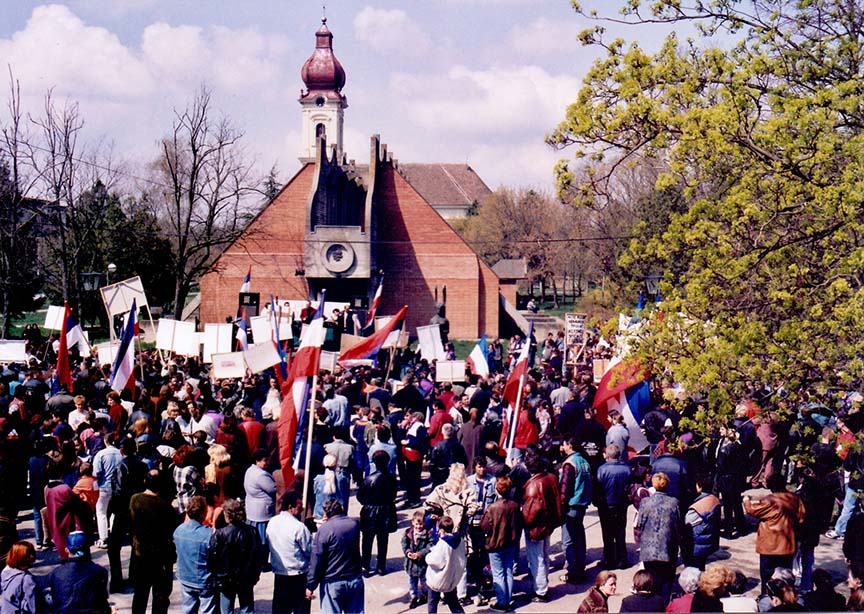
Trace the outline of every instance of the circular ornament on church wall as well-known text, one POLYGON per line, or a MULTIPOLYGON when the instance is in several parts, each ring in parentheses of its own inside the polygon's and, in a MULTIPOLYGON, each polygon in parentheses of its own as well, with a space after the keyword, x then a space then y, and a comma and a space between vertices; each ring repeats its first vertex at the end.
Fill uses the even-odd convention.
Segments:
POLYGON ((332 273, 344 273, 354 264, 355 256, 353 249, 349 245, 340 243, 332 243, 325 246, 323 250, 325 268, 332 273))

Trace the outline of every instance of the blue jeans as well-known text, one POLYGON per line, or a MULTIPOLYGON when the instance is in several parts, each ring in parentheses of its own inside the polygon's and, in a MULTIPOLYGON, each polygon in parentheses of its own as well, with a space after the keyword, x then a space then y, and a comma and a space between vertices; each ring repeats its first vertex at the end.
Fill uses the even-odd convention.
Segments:
POLYGON ((858 493, 847 485, 843 504, 842 511, 835 525, 835 531, 840 537, 844 536, 848 522, 852 516, 858 497, 855 495, 858 493))
POLYGON ((320 611, 330 613, 363 614, 365 602, 364 585, 362 578, 358 577, 350 580, 324 581, 320 586, 320 611))
POLYGON ((41 512, 41 508, 45 506, 36 507, 33 508, 33 517, 35 538, 37 545, 45 545, 46 539, 43 527, 41 512))
POLYGON ((219 614, 216 592, 214 588, 200 588, 192 587, 180 582, 181 596, 181 606, 183 614, 219 614))
POLYGON ((584 519, 586 511, 586 506, 575 506, 570 509, 565 517, 565 522, 562 528, 562 548, 565 553, 568 574, 572 576, 579 576, 585 574, 586 550, 586 538, 584 526, 584 519))
POLYGON ((536 541, 530 539, 526 532, 526 555, 528 560, 529 570, 534 580, 534 592, 538 595, 546 595, 548 588, 549 554, 550 541, 548 537, 542 540, 536 541))
POLYGON ((412 599, 419 598, 426 595, 427 587, 426 589, 425 578, 413 576, 409 576, 409 592, 412 599))
POLYGON ((497 603, 501 605, 508 605, 511 601, 513 589, 513 564, 516 552, 516 546, 509 546, 502 549, 488 552, 497 603))
POLYGON ((799 544, 799 549, 798 554, 800 559, 801 569, 801 575, 800 579, 799 592, 803 593, 811 591, 813 586, 812 581, 812 575, 815 559, 815 546, 803 546, 799 544))
POLYGON ((463 613, 464 610, 460 604, 456 589, 446 593, 441 593, 428 588, 427 614, 436 614, 438 610, 438 603, 443 599, 450 609, 451 613, 463 613))
POLYGON ((249 586, 233 590, 226 591, 220 590, 218 594, 220 607, 219 614, 254 614, 254 603, 253 586, 249 586), (238 607, 234 609, 235 599, 238 607))

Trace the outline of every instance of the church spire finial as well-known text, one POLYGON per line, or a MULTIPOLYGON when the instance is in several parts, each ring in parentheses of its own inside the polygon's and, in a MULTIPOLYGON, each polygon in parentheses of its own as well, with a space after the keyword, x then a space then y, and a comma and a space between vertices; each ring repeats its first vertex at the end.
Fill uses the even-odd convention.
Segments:
POLYGON ((326 13, 326 3, 325 3, 323 4, 322 5, 322 24, 326 24, 327 20, 326 13))

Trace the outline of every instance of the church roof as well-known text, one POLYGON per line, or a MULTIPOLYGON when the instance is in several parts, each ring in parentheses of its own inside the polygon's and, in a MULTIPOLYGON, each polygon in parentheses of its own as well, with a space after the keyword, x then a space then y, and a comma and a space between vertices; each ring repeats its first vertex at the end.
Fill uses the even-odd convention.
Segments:
POLYGON ((470 206, 475 202, 479 202, 492 193, 490 189, 470 166, 466 164, 416 163, 400 163, 399 168, 404 177, 420 194, 423 198, 433 206, 457 205, 470 206))
POLYGON ((302 66, 301 77, 308 90, 300 97, 304 98, 316 93, 329 93, 339 95, 346 82, 346 76, 345 71, 333 52, 332 43, 333 36, 326 24, 326 17, 316 34, 316 47, 313 53, 302 66))

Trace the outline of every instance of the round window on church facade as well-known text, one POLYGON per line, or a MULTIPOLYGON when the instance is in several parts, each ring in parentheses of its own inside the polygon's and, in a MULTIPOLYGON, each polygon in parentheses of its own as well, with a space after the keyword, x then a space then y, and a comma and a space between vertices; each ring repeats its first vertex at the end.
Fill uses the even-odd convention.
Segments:
POLYGON ((354 263, 355 257, 353 249, 348 245, 340 243, 332 243, 324 247, 324 262, 326 269, 332 273, 345 273, 354 263))

